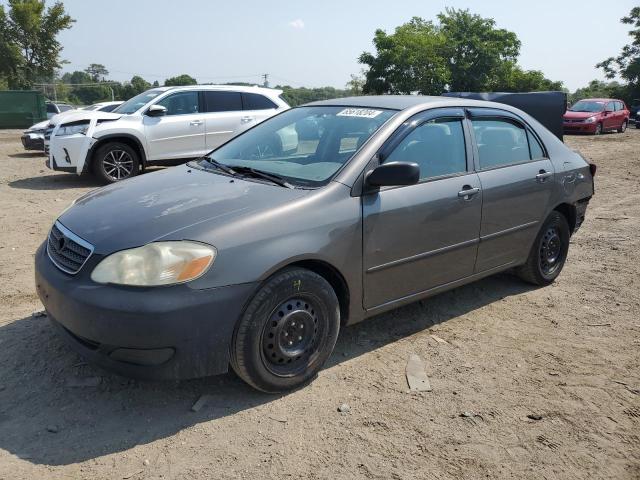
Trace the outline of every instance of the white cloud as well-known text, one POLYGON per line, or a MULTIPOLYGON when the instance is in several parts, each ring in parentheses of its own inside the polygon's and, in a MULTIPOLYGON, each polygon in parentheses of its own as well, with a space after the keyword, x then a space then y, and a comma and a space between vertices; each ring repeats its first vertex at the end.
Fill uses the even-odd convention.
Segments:
POLYGON ((289 23, 288 25, 293 28, 297 30, 301 30, 304 29, 305 25, 304 21, 302 19, 298 18, 290 22, 289 23))

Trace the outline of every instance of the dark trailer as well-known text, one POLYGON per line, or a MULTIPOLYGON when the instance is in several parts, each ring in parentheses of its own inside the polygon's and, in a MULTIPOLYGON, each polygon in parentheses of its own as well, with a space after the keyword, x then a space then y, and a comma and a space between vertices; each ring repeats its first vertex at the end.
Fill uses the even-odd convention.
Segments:
POLYGON ((563 116, 566 110, 567 100, 566 93, 559 91, 552 91, 548 92, 512 93, 488 92, 454 92, 444 93, 443 96, 465 98, 503 103, 520 109, 532 116, 537 120, 562 141, 563 141, 563 116))

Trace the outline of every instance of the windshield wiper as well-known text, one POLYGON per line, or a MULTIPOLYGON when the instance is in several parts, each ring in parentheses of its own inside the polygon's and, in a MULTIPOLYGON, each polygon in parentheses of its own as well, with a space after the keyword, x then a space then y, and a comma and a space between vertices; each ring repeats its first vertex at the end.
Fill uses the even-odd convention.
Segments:
POLYGON ((265 172, 251 167, 243 166, 235 166, 233 170, 237 173, 241 173, 248 174, 271 181, 271 182, 283 187, 291 189, 296 188, 281 177, 277 175, 265 172))
POLYGON ((203 156, 202 159, 209 163, 220 170, 221 170, 226 173, 235 176, 239 175, 238 174, 235 170, 224 164, 219 162, 213 158, 208 156, 203 156))

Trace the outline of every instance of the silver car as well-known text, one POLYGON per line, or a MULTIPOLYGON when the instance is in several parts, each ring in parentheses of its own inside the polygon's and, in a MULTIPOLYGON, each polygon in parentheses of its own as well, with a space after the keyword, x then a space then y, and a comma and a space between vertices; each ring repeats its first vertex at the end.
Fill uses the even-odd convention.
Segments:
POLYGON ((594 168, 523 111, 502 104, 445 97, 385 96, 347 98, 319 102, 288 110, 252 128, 195 162, 117 183, 85 195, 59 217, 35 257, 37 291, 54 325, 65 339, 87 359, 126 375, 148 378, 189 378, 226 372, 229 365, 250 385, 267 392, 285 391, 309 382, 330 356, 341 327, 502 271, 514 269, 523 279, 537 285, 548 285, 559 276, 567 257, 570 237, 581 225, 594 190, 594 168))

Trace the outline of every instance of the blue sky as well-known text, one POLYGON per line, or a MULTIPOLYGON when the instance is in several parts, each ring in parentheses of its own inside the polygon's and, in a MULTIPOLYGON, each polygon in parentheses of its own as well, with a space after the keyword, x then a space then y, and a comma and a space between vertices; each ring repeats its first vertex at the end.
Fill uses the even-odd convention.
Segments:
POLYGON ((352 74, 361 71, 357 59, 362 50, 373 50, 371 42, 375 29, 381 28, 389 32, 415 15, 431 20, 446 7, 466 8, 485 17, 493 17, 499 26, 515 32, 522 43, 520 63, 524 68, 541 70, 551 79, 563 81, 572 90, 604 75, 593 66, 601 60, 616 54, 629 41, 628 26, 618 22, 636 4, 638 0, 582 0, 578 2, 542 0, 533 1, 501 0, 444 1, 436 0, 314 0, 233 1, 193 0, 112 0, 108 1, 63 0, 67 10, 77 21, 72 29, 61 34, 60 39, 64 47, 63 58, 70 62, 63 71, 83 69, 90 63, 106 64, 114 80, 129 80, 134 73, 153 81, 184 73, 192 74, 199 82, 258 81, 261 73, 270 73, 272 86, 278 83, 296 86, 344 86, 352 74))

